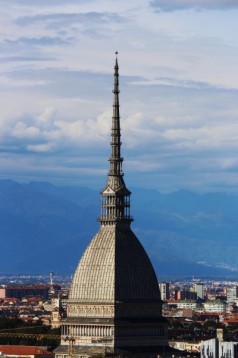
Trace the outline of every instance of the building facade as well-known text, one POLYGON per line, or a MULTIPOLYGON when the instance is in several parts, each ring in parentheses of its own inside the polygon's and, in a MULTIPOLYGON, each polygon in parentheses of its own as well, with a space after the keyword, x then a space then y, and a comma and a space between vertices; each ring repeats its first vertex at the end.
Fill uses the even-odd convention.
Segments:
POLYGON ((161 298, 164 302, 164 300, 169 300, 170 296, 169 283, 167 282, 159 282, 159 286, 161 297, 161 298))
POLYGON ((194 288, 194 290, 197 294, 197 298, 204 299, 204 284, 202 283, 195 283, 194 288))
POLYGON ((227 296, 227 300, 228 304, 230 302, 237 302, 238 300, 238 286, 233 286, 235 287, 228 287, 226 291, 227 296))
POLYGON ((119 103, 119 69, 116 57, 114 72, 114 92, 111 140, 111 155, 109 159, 109 171, 107 183, 101 194, 101 214, 99 218, 100 227, 98 232, 89 244, 78 265, 70 288, 67 306, 67 319, 62 324, 61 344, 55 351, 57 358, 63 358, 73 354, 81 358, 86 358, 98 354, 105 356, 126 357, 156 357, 162 352, 166 356, 164 352, 168 349, 167 334, 167 322, 162 316, 162 303, 157 278, 151 263, 143 247, 131 229, 132 218, 130 214, 130 192, 125 185, 122 167, 120 122, 119 103))
POLYGON ((216 338, 205 341, 201 341, 201 355, 200 353, 201 358, 238 358, 238 342, 231 342, 233 341, 228 342, 224 341, 223 336, 223 329, 217 329, 217 336, 216 338))
POLYGON ((175 293, 175 300, 197 300, 197 294, 198 293, 189 291, 183 290, 176 290, 175 293))
POLYGON ((177 308, 184 309, 189 309, 196 310, 198 306, 196 301, 192 300, 182 300, 178 302, 176 302, 177 308))
POLYGON ((204 311, 207 312, 222 313, 226 312, 226 304, 225 302, 218 300, 214 300, 216 301, 209 301, 204 303, 204 311))
POLYGON ((200 353, 201 358, 238 358, 238 342, 220 342, 215 338, 210 340, 201 342, 201 355, 200 353))
MULTIPOLYGON (((23 285, 19 286, 10 286, 0 287, 0 298, 16 298, 20 299, 33 296, 38 296, 45 299, 48 299, 51 286, 49 285, 36 285, 26 286, 23 285)), ((60 286, 56 284, 52 287, 54 287, 55 292, 60 291, 60 286)))
POLYGON ((13 345, 0 345, 0 352, 1 352, 0 356, 1 358, 1 354, 4 358, 12 357, 10 358, 54 358, 55 354, 51 352, 46 350, 41 347, 33 346, 13 345))

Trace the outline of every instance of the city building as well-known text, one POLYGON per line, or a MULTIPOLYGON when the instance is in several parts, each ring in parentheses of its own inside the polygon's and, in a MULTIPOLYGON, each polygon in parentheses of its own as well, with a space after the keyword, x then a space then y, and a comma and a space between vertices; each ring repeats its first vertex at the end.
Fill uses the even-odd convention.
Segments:
POLYGON ((85 358, 98 354, 102 356, 127 357, 156 357, 160 354, 165 357, 165 351, 169 349, 167 338, 167 320, 162 317, 162 303, 157 278, 151 263, 143 247, 131 229, 132 218, 130 214, 130 192, 127 188, 124 181, 122 167, 120 123, 119 102, 119 70, 117 58, 114 69, 114 94, 111 139, 111 155, 109 159, 110 166, 107 183, 101 194, 101 214, 99 218, 100 227, 98 232, 91 241, 79 262, 70 287, 67 308, 67 318, 62 323, 61 344, 55 351, 57 358, 66 357, 74 352, 79 358, 85 358))
POLYGON ((58 328, 61 326, 62 312, 60 296, 61 295, 53 294, 51 296, 51 327, 54 328, 58 328))
POLYGON ((206 341, 202 341, 201 346, 201 355, 200 353, 201 358, 237 358, 238 356, 238 343, 236 342, 218 342, 216 338, 206 341))
POLYGON ((177 308, 184 309, 189 309, 196 310, 198 306, 195 300, 183 300, 176 302, 177 308))
POLYGON ((22 358, 54 358, 55 354, 40 347, 34 346, 13 345, 0 345, 0 351, 3 356, 7 358, 7 357, 22 358))
MULTIPOLYGON (((198 355, 196 356, 200 356, 200 348, 201 342, 196 340, 192 342, 193 341, 180 340, 176 340, 174 339, 169 342, 169 345, 174 348, 183 352, 193 353, 197 353, 198 355)), ((180 358, 186 356, 183 354, 183 356, 181 352, 180 358)), ((191 356, 192 355, 187 355, 186 353, 187 356, 191 356)), ((193 354, 192 356, 194 356, 193 354)))
MULTIPOLYGON (((16 286, 10 286, 0 287, 0 298, 4 299, 7 298, 16 298, 21 299, 27 297, 34 296, 38 296, 42 298, 46 299, 49 297, 49 293, 51 286, 49 285, 45 285, 41 284, 43 285, 36 285, 26 286, 22 285, 16 286)), ((60 286, 56 284, 55 283, 54 288, 55 292, 60 290, 60 286)))
POLYGON ((219 313, 226 312, 226 303, 222 301, 218 300, 214 300, 216 301, 208 301, 204 303, 204 311, 206 312, 210 312, 219 313))
POLYGON ((227 287, 226 292, 227 298, 227 302, 237 302, 238 300, 238 286, 233 286, 235 287, 227 287))
POLYGON ((175 293, 175 300, 197 300, 197 294, 198 293, 189 291, 181 290, 183 291, 179 290, 176 290, 175 293))
POLYGON ((223 341, 223 330, 221 329, 217 329, 217 336, 216 338, 201 342, 201 352, 200 357, 203 358, 238 358, 238 342, 227 342, 223 341))
POLYGON ((167 282, 159 282, 159 287, 162 301, 163 300, 164 302, 164 300, 168 300, 170 297, 169 283, 167 282))
POLYGON ((204 299, 204 284, 202 283, 195 283, 194 286, 194 290, 197 294, 197 297, 201 299, 204 299))

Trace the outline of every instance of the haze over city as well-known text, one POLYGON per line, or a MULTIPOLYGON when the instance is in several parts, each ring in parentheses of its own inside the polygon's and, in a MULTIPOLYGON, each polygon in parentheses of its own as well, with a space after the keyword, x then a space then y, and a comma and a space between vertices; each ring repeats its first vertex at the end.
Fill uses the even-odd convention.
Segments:
POLYGON ((1 178, 10 178, 21 182, 38 181, 48 181, 56 184, 85 185, 98 189, 104 184, 109 146, 112 96, 112 66, 115 50, 120 53, 121 122, 123 139, 122 153, 126 158, 124 165, 128 186, 134 185, 169 192, 183 188, 201 192, 216 191, 236 191, 238 178, 237 173, 237 91, 238 85, 236 71, 238 54, 237 25, 238 1, 173 0, 135 1, 64 1, 0 0, 1 46, 0 101, 1 108, 0 123, 1 151, 0 160, 1 178))

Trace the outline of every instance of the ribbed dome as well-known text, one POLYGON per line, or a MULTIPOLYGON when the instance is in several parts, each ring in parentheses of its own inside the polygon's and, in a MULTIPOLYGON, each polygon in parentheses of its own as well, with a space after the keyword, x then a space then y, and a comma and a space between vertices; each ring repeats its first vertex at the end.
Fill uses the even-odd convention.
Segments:
POLYGON ((111 226, 101 226, 99 231, 92 240, 81 259, 76 270, 71 286, 69 294, 69 302, 93 304, 98 303, 105 303, 128 302, 158 302, 160 299, 160 294, 157 279, 151 263, 144 249, 135 235, 130 228, 117 227, 115 224, 111 226))

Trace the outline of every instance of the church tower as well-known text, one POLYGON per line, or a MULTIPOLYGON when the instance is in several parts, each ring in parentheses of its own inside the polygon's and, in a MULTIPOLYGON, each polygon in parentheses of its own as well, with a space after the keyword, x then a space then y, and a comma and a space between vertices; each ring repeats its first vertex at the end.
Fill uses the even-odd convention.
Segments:
POLYGON ((80 261, 76 270, 70 287, 66 320, 62 322, 61 345, 55 350, 56 358, 65 358, 69 355, 85 358, 92 357, 96 355, 115 357, 156 357, 167 349, 167 322, 162 316, 162 303, 157 278, 151 263, 143 247, 131 229, 132 218, 130 214, 130 192, 125 185, 122 167, 120 122, 119 99, 119 65, 116 57, 114 70, 113 107, 111 138, 111 154, 109 158, 109 171, 106 185, 101 194, 101 213, 99 218, 100 228, 89 244, 80 261))

